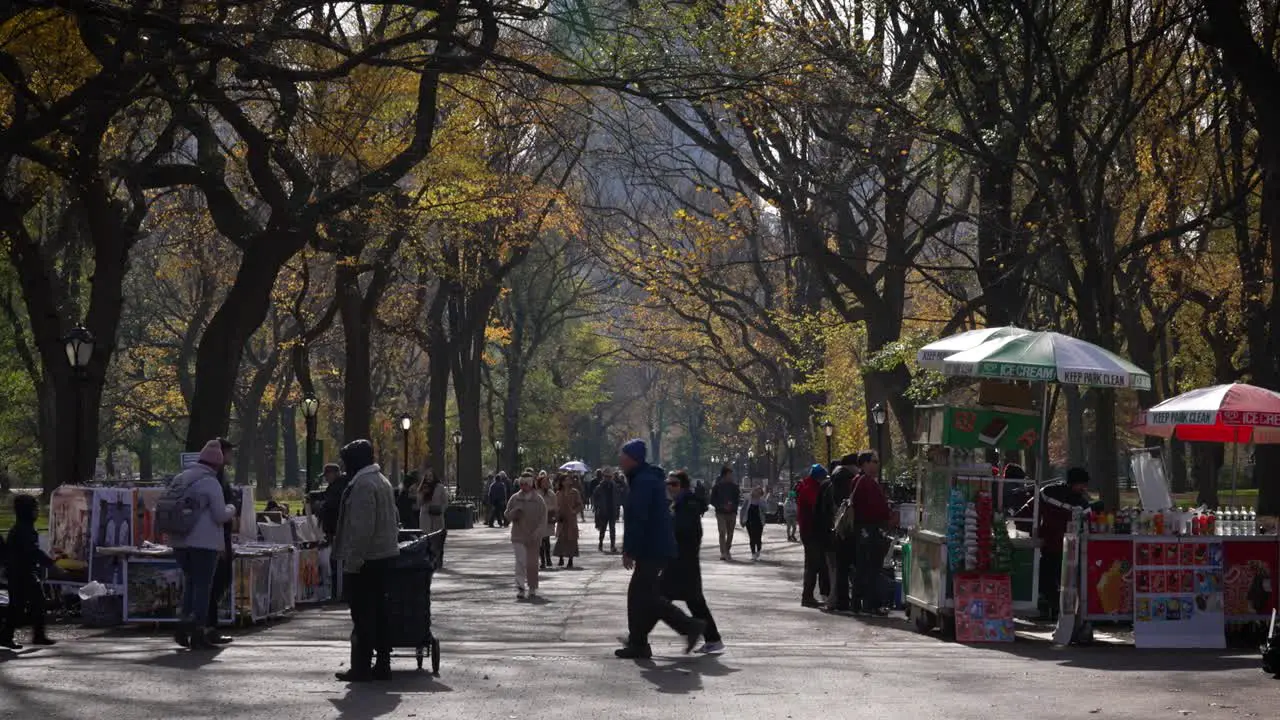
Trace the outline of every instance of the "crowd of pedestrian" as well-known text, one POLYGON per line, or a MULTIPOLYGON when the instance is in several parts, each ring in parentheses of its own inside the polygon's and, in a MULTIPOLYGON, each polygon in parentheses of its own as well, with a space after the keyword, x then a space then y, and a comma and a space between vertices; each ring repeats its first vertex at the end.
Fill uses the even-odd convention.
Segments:
MULTIPOLYGON (((523 470, 514 482, 502 471, 489 478, 482 496, 487 527, 509 529, 517 600, 537 599, 541 572, 553 568, 573 569, 581 556, 579 521, 591 507, 600 552, 618 553, 617 525, 623 521, 622 563, 632 574, 627 593, 627 634, 616 655, 623 658, 651 657, 650 634, 660 620, 684 638, 686 651, 721 652, 725 647, 704 594, 700 562, 703 518, 710 509, 716 520, 720 559, 732 562, 735 527, 746 528, 752 560, 760 560, 772 499, 765 488, 753 487, 745 496, 730 467, 723 468, 710 491, 683 471, 668 472, 648 462, 646 443, 633 439, 621 449, 617 471, 598 470, 588 479, 576 473, 523 470)), ((319 512, 353 622, 350 669, 336 675, 341 680, 358 682, 388 678, 391 643, 387 585, 403 527, 446 533, 445 514, 450 501, 448 490, 429 470, 423 478, 408 473, 398 490, 375 463, 372 443, 357 439, 340 449, 341 464, 326 464, 319 512)), ((885 597, 879 586, 892 515, 879 481, 879 458, 871 451, 845 456, 830 469, 815 464, 780 504, 788 539, 805 547, 801 605, 845 612, 885 613, 885 597)), ((186 588, 174 641, 195 651, 232 641, 217 630, 218 603, 231 581, 231 525, 240 512, 224 470, 232 460, 235 445, 219 437, 205 444, 196 463, 172 479, 157 507, 157 528, 169 537, 186 588)), ((45 633, 38 572, 53 565, 35 541, 36 499, 20 495, 14 502, 17 521, 0 553, 8 568, 11 608, 0 631, 0 646, 17 647, 13 631, 24 619, 32 624, 32 644, 53 644, 45 633)))

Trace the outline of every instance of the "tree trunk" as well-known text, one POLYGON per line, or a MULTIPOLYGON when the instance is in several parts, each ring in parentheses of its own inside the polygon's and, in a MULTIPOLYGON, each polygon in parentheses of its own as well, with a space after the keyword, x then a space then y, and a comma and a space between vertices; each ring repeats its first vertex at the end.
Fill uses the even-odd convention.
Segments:
POLYGON ((1068 466, 1085 467, 1088 460, 1088 454, 1086 450, 1087 437, 1084 421, 1084 412, 1086 405, 1079 389, 1074 386, 1063 386, 1060 391, 1065 400, 1067 423, 1067 460, 1068 466))
POLYGON ((154 429, 148 426, 143 428, 141 435, 141 441, 138 448, 139 466, 139 478, 141 482, 150 482, 154 476, 154 429))
POLYGON ((480 421, 481 413, 481 387, 480 366, 484 342, 484 324, 480 323, 478 329, 472 329, 471 337, 459 338, 452 368, 454 395, 459 417, 459 428, 464 442, 455 449, 460 455, 456 458, 455 479, 457 494, 461 497, 480 495, 483 485, 482 437, 480 421))
POLYGON ((265 319, 271 304, 271 292, 280 269, 307 241, 300 233, 273 227, 261 236, 252 239, 242 257, 235 281, 202 336, 196 356, 196 370, 189 423, 185 446, 187 451, 198 451, 209 439, 227 435, 230 421, 232 399, 246 344, 265 319))
MULTIPOLYGON (((299 449, 299 443, 306 441, 299 439, 297 429, 297 407, 292 404, 286 404, 281 410, 281 421, 284 473, 283 486, 287 488, 302 486, 301 478, 303 469, 300 465, 299 449)), ((312 469, 318 472, 318 467, 312 469)))
POLYGON ((343 444, 370 436, 372 419, 371 350, 371 324, 362 311, 363 299, 359 286, 358 257, 344 257, 338 264, 336 279, 340 315, 342 322, 345 349, 344 388, 343 407, 344 411, 343 444))

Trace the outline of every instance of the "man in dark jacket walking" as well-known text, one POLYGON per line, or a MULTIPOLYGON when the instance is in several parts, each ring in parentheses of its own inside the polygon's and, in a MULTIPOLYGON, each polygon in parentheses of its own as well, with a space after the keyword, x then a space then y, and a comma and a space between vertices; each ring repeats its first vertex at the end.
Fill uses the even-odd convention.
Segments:
POLYGON ((662 594, 670 600, 682 600, 688 605, 691 616, 706 623, 704 637, 705 643, 697 652, 704 653, 722 652, 725 648, 705 598, 702 585, 699 556, 702 537, 702 517, 707 507, 704 501, 698 497, 691 487, 691 480, 687 472, 682 470, 669 475, 667 481, 668 494, 673 498, 673 519, 677 548, 677 556, 662 573, 662 594))
POLYGON ((489 488, 488 495, 489 515, 487 519, 487 527, 494 528, 496 522, 499 527, 507 527, 507 522, 505 515, 506 506, 510 493, 506 473, 500 471, 494 479, 489 488))
POLYGON ((834 524, 840 505, 850 496, 857 471, 857 454, 850 454, 842 457, 836 470, 822 486, 815 514, 815 519, 820 535, 825 538, 824 547, 831 577, 832 590, 827 603, 829 610, 837 612, 851 612, 851 569, 856 557, 856 536, 841 537, 833 532, 834 524))
POLYGON ((630 482, 625 511, 624 550, 623 563, 625 568, 634 571, 628 589, 628 617, 629 635, 626 645, 614 653, 617 657, 627 659, 646 659, 653 655, 647 637, 660 619, 686 638, 686 653, 691 652, 701 638, 706 626, 704 621, 690 617, 673 605, 661 592, 660 577, 665 565, 678 556, 664 474, 661 468, 646 463, 647 448, 643 440, 635 439, 623 445, 619 464, 630 482))
POLYGON ((741 502, 741 489, 734 480, 732 469, 726 465, 722 469, 718 480, 711 492, 710 503, 714 509, 718 527, 720 555, 722 561, 730 561, 734 531, 738 520, 738 513, 741 502))
POLYGON ((602 476, 598 480, 591 497, 595 525, 599 535, 598 550, 603 552, 603 544, 606 532, 608 532, 611 547, 610 552, 616 554, 616 525, 618 517, 618 487, 612 478, 602 476))

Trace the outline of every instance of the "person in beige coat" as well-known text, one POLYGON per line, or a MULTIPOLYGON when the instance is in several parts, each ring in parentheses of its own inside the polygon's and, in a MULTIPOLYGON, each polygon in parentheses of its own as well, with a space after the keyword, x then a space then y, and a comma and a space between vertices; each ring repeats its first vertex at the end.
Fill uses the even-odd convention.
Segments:
POLYGON ((364 682, 390 679, 390 657, 393 640, 386 592, 391 569, 398 554, 398 514, 394 489, 374 460, 373 445, 367 440, 356 440, 341 449, 340 456, 351 479, 342 496, 337 529, 333 550, 344 573, 343 588, 349 604, 353 625, 350 670, 335 674, 343 682, 364 682))
POLYGON ((580 492, 575 486, 573 479, 561 474, 557 479, 556 497, 557 523, 556 538, 553 553, 558 559, 559 566, 563 567, 567 558, 569 568, 573 568, 573 559, 579 555, 579 539, 578 514, 582 511, 583 503, 580 492))
POLYGON ((519 478, 520 490, 508 500, 505 516, 510 524, 515 563, 514 569, 518 600, 526 599, 526 586, 529 598, 536 597, 539 581, 539 568, 537 563, 542 542, 548 533, 547 506, 541 495, 534 487, 534 476, 527 472, 519 478))
POLYGON ((417 503, 419 514, 419 528, 426 534, 437 532, 444 533, 438 546, 438 552, 435 558, 436 569, 442 568, 445 542, 447 535, 445 512, 450 500, 448 490, 429 468, 426 475, 417 488, 417 503))

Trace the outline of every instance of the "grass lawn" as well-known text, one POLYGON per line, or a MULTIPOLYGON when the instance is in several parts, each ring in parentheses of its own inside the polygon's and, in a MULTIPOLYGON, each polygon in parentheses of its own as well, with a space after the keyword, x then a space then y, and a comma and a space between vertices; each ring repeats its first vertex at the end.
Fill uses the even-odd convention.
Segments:
MULTIPOLYGON (((1255 507, 1257 503, 1258 492, 1256 488, 1237 489, 1233 503, 1231 491, 1227 489, 1218 489, 1218 499, 1221 506, 1230 505, 1249 508, 1255 507)), ((1177 493, 1173 495, 1174 502, 1180 507, 1196 507, 1197 492, 1177 493)), ((1135 490, 1134 492, 1121 492, 1121 501, 1124 506, 1135 507, 1139 504, 1138 495, 1135 490)))

